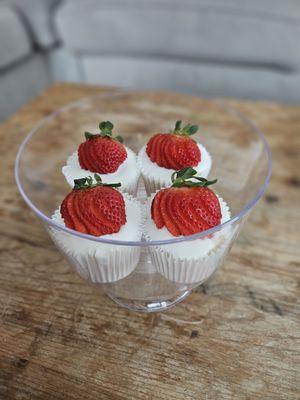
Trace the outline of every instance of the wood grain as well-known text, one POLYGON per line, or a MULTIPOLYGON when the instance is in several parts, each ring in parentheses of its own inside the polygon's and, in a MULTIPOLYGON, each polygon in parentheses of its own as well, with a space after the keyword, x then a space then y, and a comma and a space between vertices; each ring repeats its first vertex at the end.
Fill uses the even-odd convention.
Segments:
POLYGON ((115 305, 98 290, 82 281, 62 259, 40 224, 17 193, 13 175, 13 165, 17 149, 28 131, 42 118, 57 108, 73 100, 110 89, 78 85, 56 84, 0 125, 1 148, 0 235, 0 399, 87 399, 175 399, 299 399, 299 369, 300 365, 299 324, 300 261, 299 230, 300 223, 299 206, 300 180, 299 169, 300 107, 258 102, 227 101, 252 119, 266 135, 273 152, 274 163, 272 180, 266 195, 251 215, 224 265, 215 276, 176 308, 160 314, 151 315, 132 313, 115 305))

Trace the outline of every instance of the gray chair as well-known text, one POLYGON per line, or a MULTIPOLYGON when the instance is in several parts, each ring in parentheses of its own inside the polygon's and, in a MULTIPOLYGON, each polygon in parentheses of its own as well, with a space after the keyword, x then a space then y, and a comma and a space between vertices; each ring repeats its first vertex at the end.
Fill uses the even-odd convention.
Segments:
POLYGON ((0 119, 9 115, 53 81, 61 80, 135 88, 166 89, 193 93, 202 96, 223 96, 293 102, 300 102, 300 0, 90 0, 0 0, 0 119))
POLYGON ((0 119, 2 119, 15 111, 24 103, 35 96, 52 81, 52 74, 49 63, 48 54, 55 45, 58 39, 52 26, 53 20, 50 16, 54 6, 58 4, 59 0, 7 0, 5 1, 0 1, 0 119))
POLYGON ((56 15, 56 27, 64 49, 71 52, 77 64, 78 80, 93 83, 137 88, 160 89, 168 89, 193 93, 204 96, 230 96, 242 98, 276 100, 286 102, 299 102, 300 95, 300 1, 296 0, 225 0, 78 0, 66 0, 59 9, 56 15))

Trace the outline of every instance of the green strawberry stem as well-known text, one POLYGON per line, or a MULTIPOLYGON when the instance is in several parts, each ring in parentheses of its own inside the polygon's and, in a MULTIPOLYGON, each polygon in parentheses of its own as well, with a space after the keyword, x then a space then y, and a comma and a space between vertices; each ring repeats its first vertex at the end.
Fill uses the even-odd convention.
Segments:
POLYGON ((94 184, 93 177, 89 176, 85 178, 77 179, 74 180, 74 185, 73 189, 75 190, 90 189, 98 186, 121 187, 121 183, 113 183, 109 184, 107 183, 103 183, 101 178, 99 174, 94 174, 94 178, 96 182, 94 184))
POLYGON ((194 134, 198 131, 198 125, 194 125, 188 124, 183 127, 181 127, 182 122, 181 120, 177 120, 175 124, 175 128, 173 132, 174 134, 184 136, 190 136, 194 134))
POLYGON ((86 140, 92 139, 96 137, 105 137, 113 139, 118 141, 121 143, 123 143, 123 138, 119 135, 115 137, 112 136, 112 131, 114 127, 113 123, 112 123, 109 121, 103 121, 99 123, 99 127, 100 133, 98 134, 93 134, 87 131, 85 132, 85 136, 86 140))
POLYGON ((114 125, 109 121, 103 121, 99 123, 99 128, 101 133, 105 135, 112 136, 112 131, 114 127, 114 125))
POLYGON ((197 172, 196 170, 190 167, 188 167, 181 170, 175 172, 171 175, 171 179, 172 183, 171 187, 206 187, 213 184, 217 182, 217 179, 216 179, 210 181, 202 177, 196 176, 197 172), (197 181, 193 181, 193 180, 193 179, 197 181))

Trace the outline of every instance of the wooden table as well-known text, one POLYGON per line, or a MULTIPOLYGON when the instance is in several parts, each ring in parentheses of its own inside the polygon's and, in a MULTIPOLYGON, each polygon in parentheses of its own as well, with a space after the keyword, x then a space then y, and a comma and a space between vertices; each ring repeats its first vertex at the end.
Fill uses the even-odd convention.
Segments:
POLYGON ((300 107, 257 102, 227 101, 253 119, 265 134, 272 148, 274 160, 273 176, 267 194, 250 217, 224 265, 214 277, 178 306, 161 314, 140 314, 126 311, 86 284, 72 271, 55 248, 40 224, 18 194, 13 175, 13 166, 17 149, 27 133, 39 120, 57 108, 75 99, 110 89, 77 85, 57 84, 47 89, 43 94, 0 125, 1 154, 0 231, 0 399, 92 399, 294 399, 299 398, 299 305, 300 281, 299 204, 300 182, 299 148, 300 126, 300 107))

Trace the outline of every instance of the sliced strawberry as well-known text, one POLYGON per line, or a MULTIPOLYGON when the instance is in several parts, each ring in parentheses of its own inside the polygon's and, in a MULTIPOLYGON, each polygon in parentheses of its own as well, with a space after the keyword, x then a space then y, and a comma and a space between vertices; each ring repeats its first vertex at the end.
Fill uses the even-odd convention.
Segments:
POLYGON ((194 198, 193 201, 191 201, 188 209, 191 214, 192 216, 193 214, 194 228, 194 232, 198 232, 206 230, 210 227, 207 223, 203 217, 205 213, 205 209, 203 208, 204 206, 201 200, 197 199, 194 198))
POLYGON ((78 199, 78 192, 74 195, 69 197, 67 204, 69 213, 71 215, 74 226, 74 229, 82 233, 87 233, 87 230, 85 225, 82 221, 81 214, 80 208, 79 210, 77 203, 78 199))
POLYGON ((200 177, 195 177, 196 171, 190 168, 177 172, 172 178, 173 184, 171 188, 161 190, 154 197, 151 208, 151 216, 159 230, 165 226, 173 236, 178 236, 183 235, 185 236, 207 230, 220 224, 222 216, 220 204, 218 198, 214 192, 207 187, 216 181, 209 181, 200 177), (187 181, 193 178, 197 181, 187 181))
POLYGON ((166 164, 168 167, 168 168, 176 170, 177 169, 177 165, 173 155, 174 153, 174 147, 176 146, 175 142, 171 140, 167 140, 165 143, 165 147, 164 149, 166 162, 165 166, 166 164))
MULTIPOLYGON (((93 194, 92 193, 88 196, 84 195, 83 197, 82 195, 82 212, 84 216, 87 228, 90 234, 97 236, 101 236, 107 232, 106 228, 99 217, 99 214, 97 214, 97 210, 94 210, 94 202, 95 202, 93 194)), ((91 191, 93 190, 92 188, 91 191)))
POLYGON ((181 167, 179 163, 178 164, 177 156, 179 149, 180 151, 181 146, 181 142, 180 138, 175 136, 171 141, 170 152, 170 156, 172 160, 172 165, 174 170, 178 170, 182 168, 181 167))
POLYGON ((83 143, 79 146, 78 155, 79 162, 81 167, 89 171, 104 174, 115 172, 127 157, 127 153, 125 147, 117 140, 106 134, 94 135, 90 135, 90 137, 83 143))
MULTIPOLYGON (((74 197, 74 208, 76 213, 77 219, 77 221, 81 223, 85 228, 85 233, 89 232, 89 223, 87 218, 86 217, 86 213, 87 211, 85 206, 84 205, 84 201, 85 199, 81 192, 78 191, 74 197)), ((79 230, 75 228, 77 227, 74 228, 77 230, 79 230)))
POLYGON ((96 204, 100 212, 100 216, 102 223, 106 225, 110 230, 114 231, 116 227, 122 225, 126 223, 125 206, 124 200, 121 194, 115 190, 111 191, 111 188, 102 188, 104 189, 108 189, 105 193, 103 189, 103 192, 101 198, 98 198, 96 204))
POLYGON ((192 166, 194 166, 198 165, 201 161, 201 153, 199 148, 195 142, 193 141, 187 140, 186 145, 186 156, 187 158, 184 163, 185 164, 188 162, 192 161, 192 166))
MULTIPOLYGON (((175 225, 178 232, 182 232, 185 230, 183 229, 182 231, 182 222, 179 216, 176 211, 178 197, 176 193, 176 189, 174 190, 170 190, 167 195, 168 197, 167 208, 168 206, 168 214, 174 225, 175 225)), ((178 236, 180 235, 175 235, 178 236)))
POLYGON ((104 140, 97 140, 96 142, 94 138, 94 143, 91 144, 91 141, 86 141, 85 144, 86 149, 87 153, 87 158, 89 159, 90 167, 92 172, 96 172, 103 173, 103 168, 102 157, 103 149, 105 152, 105 146, 102 145, 104 140))
POLYGON ((73 222, 72 218, 69 213, 67 205, 68 199, 68 197, 72 194, 70 193, 64 200, 61 205, 60 211, 62 216, 64 219, 66 223, 66 225, 72 229, 76 228, 73 222))
POLYGON ((161 198, 160 206, 161 208, 161 212, 164 223, 164 224, 169 231, 171 233, 175 236, 179 236, 180 232, 173 220, 174 219, 170 217, 169 212, 170 212, 168 200, 169 195, 169 191, 165 190, 161 198))
POLYGON ((161 191, 157 193, 154 198, 151 205, 151 214, 152 218, 155 222, 158 229, 161 229, 164 225, 164 221, 161 212, 161 207, 160 205, 161 197, 163 193, 163 191, 161 191))
POLYGON ((153 149, 156 139, 156 135, 152 137, 147 144, 146 148, 146 152, 148 155, 150 159, 152 159, 153 149))
POLYGON ((118 232, 122 226, 126 223, 125 203, 122 194, 113 188, 108 186, 101 186, 101 183, 93 184, 86 184, 81 182, 78 189, 75 187, 71 193, 66 196, 61 206, 61 214, 67 227, 71 228, 83 233, 87 233, 92 235, 99 236, 118 232))
POLYGON ((161 166, 166 165, 165 153, 164 149, 165 147, 165 143, 167 140, 167 139, 166 135, 160 135, 160 137, 158 140, 158 149, 159 157, 157 160, 157 164, 161 166))
POLYGON ((160 134, 158 134, 154 136, 152 142, 151 153, 148 154, 152 162, 156 162, 155 161, 157 158, 158 144, 158 140, 160 136, 160 134))
POLYGON ((158 136, 156 142, 156 154, 155 152, 156 161, 155 161, 158 165, 162 166, 162 153, 164 138, 162 134, 158 136))
POLYGON ((189 235, 191 230, 190 228, 189 230, 189 224, 182 215, 182 200, 179 192, 179 196, 178 194, 178 189, 174 189, 171 191, 170 189, 169 198, 169 204, 170 212, 169 214, 173 221, 176 225, 181 233, 184 235, 189 235))
POLYGON ((78 149, 78 158, 80 166, 84 169, 89 170, 92 168, 91 164, 90 164, 87 156, 86 153, 85 143, 81 143, 78 149))
POLYGON ((173 133, 160 134, 160 133, 153 136, 149 141, 146 148, 146 152, 151 161, 162 167, 177 170, 187 167, 197 166, 201 160, 201 154, 197 143, 189 136, 197 130, 196 126, 187 125, 185 128, 176 128, 173 133))

